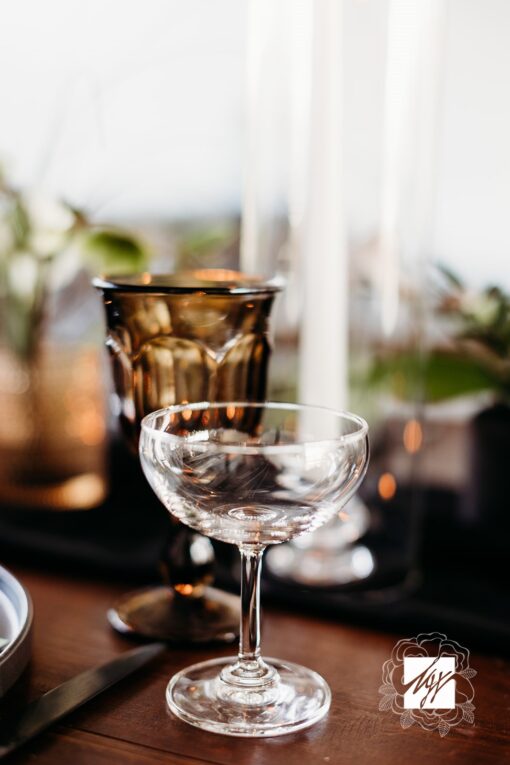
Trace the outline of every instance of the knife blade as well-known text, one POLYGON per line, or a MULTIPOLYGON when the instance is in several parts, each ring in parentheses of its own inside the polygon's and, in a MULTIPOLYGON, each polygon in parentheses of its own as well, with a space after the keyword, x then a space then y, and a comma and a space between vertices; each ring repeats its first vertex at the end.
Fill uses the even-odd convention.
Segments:
POLYGON ((61 684, 30 703, 15 722, 8 735, 0 741, 0 759, 4 757, 66 715, 146 664, 166 649, 166 643, 152 643, 128 651, 101 666, 90 669, 61 684))

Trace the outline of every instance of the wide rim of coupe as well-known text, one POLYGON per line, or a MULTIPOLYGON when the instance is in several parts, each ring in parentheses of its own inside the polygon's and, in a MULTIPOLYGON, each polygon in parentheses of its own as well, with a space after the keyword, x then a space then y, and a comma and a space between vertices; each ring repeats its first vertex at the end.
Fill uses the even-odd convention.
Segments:
MULTIPOLYGON (((199 448, 201 445, 212 451, 239 454, 269 454, 294 452, 305 444, 315 447, 346 444, 367 436, 369 429, 368 423, 360 416, 347 411, 340 411, 332 408, 315 405, 305 405, 268 401, 260 403, 254 402, 220 402, 214 403, 203 401, 195 403, 185 403, 159 409, 145 416, 141 423, 142 429, 153 437, 170 443, 181 444, 185 442, 199 448), (330 415, 336 416, 339 423, 348 421, 357 427, 354 431, 326 439, 322 438, 314 440, 305 436, 300 440, 296 439, 290 443, 266 444, 238 444, 196 440, 190 440, 190 432, 186 432, 181 435, 161 430, 153 424, 160 418, 166 415, 170 417, 188 412, 192 413, 198 411, 224 410, 228 408, 251 409, 299 412, 304 408, 311 413, 330 415)), ((235 416, 235 410, 232 415, 233 420, 235 416)))

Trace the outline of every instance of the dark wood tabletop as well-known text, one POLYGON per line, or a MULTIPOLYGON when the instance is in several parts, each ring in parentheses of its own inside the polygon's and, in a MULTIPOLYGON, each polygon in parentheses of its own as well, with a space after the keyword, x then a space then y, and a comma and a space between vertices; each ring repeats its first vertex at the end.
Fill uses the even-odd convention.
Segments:
MULTIPOLYGON (((191 663, 231 653, 233 648, 169 649, 163 657, 82 707, 8 759, 12 763, 36 763, 51 765, 136 765, 217 763, 223 765, 269 765, 282 762, 288 765, 387 764, 498 763, 510 762, 510 662, 495 656, 471 655, 471 665, 478 673, 474 680, 475 725, 461 724, 443 737, 415 726, 403 731, 395 713, 378 711, 382 666, 400 635, 389 635, 298 614, 267 609, 264 616, 263 651, 267 655, 305 664, 322 674, 330 684, 334 700, 327 719, 300 733, 263 740, 238 739, 202 732, 175 719, 167 711, 164 698, 166 684, 173 673, 191 663)), ((35 608, 34 659, 19 684, 33 698, 84 670, 104 662, 132 647, 132 643, 115 634, 106 624, 105 609, 124 588, 114 585, 18 569, 13 570, 31 592, 35 608)))

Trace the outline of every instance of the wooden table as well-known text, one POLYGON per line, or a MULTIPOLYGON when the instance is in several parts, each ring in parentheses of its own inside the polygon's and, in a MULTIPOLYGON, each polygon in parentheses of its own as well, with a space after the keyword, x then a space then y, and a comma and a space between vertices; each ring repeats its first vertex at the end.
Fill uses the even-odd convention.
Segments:
MULTIPOLYGON (((502 763, 510 761, 510 663, 496 657, 473 655, 470 664, 479 672, 475 680, 475 726, 460 725, 443 738, 414 726, 404 732, 396 715, 378 710, 381 669, 399 635, 387 635, 291 613, 266 611, 263 641, 264 653, 308 665, 326 677, 334 695, 329 717, 304 732, 266 740, 235 739, 199 731, 173 718, 165 709, 164 692, 169 677, 183 666, 217 655, 233 653, 224 649, 169 649, 165 656, 95 699, 10 758, 8 762, 56 765, 136 765, 220 763, 226 765, 270 765, 281 762, 290 765, 397 763, 403 765, 435 765, 443 763, 502 763)), ((15 572, 31 592, 36 612, 33 660, 24 680, 30 696, 36 696, 89 667, 109 660, 132 645, 111 631, 104 618, 107 605, 124 589, 119 586, 36 573, 18 568, 15 572)))

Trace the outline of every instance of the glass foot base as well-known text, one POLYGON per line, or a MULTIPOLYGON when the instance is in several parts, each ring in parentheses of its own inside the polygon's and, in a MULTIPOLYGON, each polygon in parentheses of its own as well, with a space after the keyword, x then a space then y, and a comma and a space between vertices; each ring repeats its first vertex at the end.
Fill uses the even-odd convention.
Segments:
POLYGON ((166 697, 169 708, 177 717, 194 726, 209 731, 237 737, 266 737, 286 734, 311 726, 322 718, 328 711, 331 699, 330 689, 321 676, 309 669, 292 663, 271 659, 264 660, 274 671, 268 684, 259 689, 248 687, 245 694, 237 692, 234 700, 229 699, 230 687, 220 678, 220 674, 229 675, 228 669, 236 662, 236 658, 221 658, 200 663, 184 669, 172 678, 167 688, 166 697))
POLYGON ((238 634, 240 605, 238 597, 211 587, 206 587, 202 597, 189 597, 178 595, 171 587, 159 586, 127 593, 108 611, 108 619, 112 627, 123 634, 131 634, 138 637, 182 643, 233 642, 238 634))

